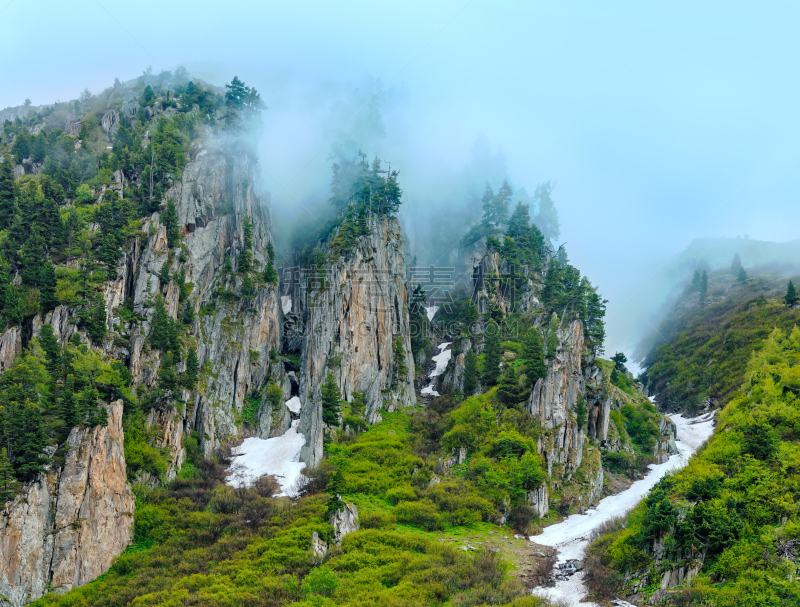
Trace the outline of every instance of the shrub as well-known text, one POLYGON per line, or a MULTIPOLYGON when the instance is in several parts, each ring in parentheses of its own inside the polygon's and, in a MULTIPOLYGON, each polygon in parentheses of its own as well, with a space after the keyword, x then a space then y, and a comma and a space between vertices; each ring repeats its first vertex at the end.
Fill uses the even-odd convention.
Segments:
POLYGON ((414 502, 402 502, 396 507, 394 512, 398 522, 418 526, 429 531, 439 530, 444 528, 442 519, 435 504, 427 499, 414 502))
POLYGON ((339 579, 336 573, 329 567, 324 565, 319 567, 312 569, 302 582, 302 589, 305 595, 312 594, 330 598, 339 586, 339 579))
POLYGON ((413 501, 419 499, 414 489, 408 485, 401 485, 391 489, 386 493, 386 497, 389 502, 395 505, 403 501, 413 501))

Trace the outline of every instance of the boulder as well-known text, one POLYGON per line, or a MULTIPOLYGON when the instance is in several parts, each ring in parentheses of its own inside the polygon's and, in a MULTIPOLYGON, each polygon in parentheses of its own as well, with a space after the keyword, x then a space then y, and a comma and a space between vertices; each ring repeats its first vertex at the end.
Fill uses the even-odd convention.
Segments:
POLYGON ((355 531, 359 530, 359 519, 358 512, 354 504, 347 503, 343 503, 341 508, 334 513, 331 517, 330 522, 333 528, 334 538, 334 543, 339 547, 343 538, 347 535, 355 531))

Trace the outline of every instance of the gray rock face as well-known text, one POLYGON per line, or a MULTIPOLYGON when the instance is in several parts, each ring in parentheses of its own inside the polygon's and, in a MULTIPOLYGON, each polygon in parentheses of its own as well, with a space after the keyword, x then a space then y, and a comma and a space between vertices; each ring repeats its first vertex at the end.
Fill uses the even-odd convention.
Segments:
POLYGON ((73 121, 71 122, 67 121, 65 125, 64 132, 68 135, 72 137, 77 137, 80 131, 82 124, 80 121, 73 121))
POLYGON ((542 422, 545 429, 553 429, 564 425, 569 417, 568 413, 574 409, 579 394, 583 393, 583 379, 581 363, 584 341, 583 326, 580 320, 574 320, 557 330, 558 344, 555 355, 548 365, 547 376, 543 379, 538 380, 528 400, 528 412, 542 422))
POLYGON ((131 100, 122 105, 121 109, 122 113, 130 119, 134 119, 137 115, 139 109, 139 105, 137 101, 131 100))
MULTIPOLYGON (((130 367, 135 385, 153 387, 162 353, 146 349, 151 311, 147 304, 154 294, 161 293, 170 316, 177 319, 185 305, 193 305, 197 314, 191 331, 197 339, 197 354, 203 373, 194 392, 186 395, 189 403, 177 418, 166 419, 156 416, 150 421, 161 427, 164 445, 170 449, 172 463, 169 474, 173 476, 183 459, 180 436, 195 430, 199 433, 204 454, 210 455, 220 442, 239 435, 237 420, 249 392, 260 389, 273 376, 281 380, 283 369, 271 363, 270 352, 281 348, 281 314, 277 286, 256 285, 251 298, 237 298, 231 302, 214 298, 215 291, 239 292, 242 282, 241 275, 222 270, 228 262, 234 271, 243 248, 245 217, 253 222, 253 257, 256 267, 264 267, 270 234, 268 197, 259 193, 255 158, 242 149, 226 147, 211 139, 197 143, 180 178, 165 194, 176 203, 186 261, 179 266, 178 253, 169 251, 165 229, 156 213, 141 229, 151 235, 144 241, 136 242, 120 267, 118 278, 107 290, 106 298, 110 324, 116 321, 112 310, 131 296, 136 310, 148 319, 131 333, 130 367), (160 285, 158 276, 163 264, 169 262, 172 274, 182 268, 193 288, 186 302, 180 302, 177 284, 160 285), (200 314, 201 304, 215 302, 212 312, 200 314)), ((260 415, 260 435, 277 425, 260 415)))
POLYGON ((43 596, 48 591, 64 591, 87 583, 107 570, 114 559, 127 547, 132 537, 134 498, 127 480, 123 446, 122 413, 123 406, 121 399, 109 407, 108 425, 73 429, 68 439, 68 449, 63 468, 41 477, 0 514, 0 591, 7 605, 19 606, 43 596))
POLYGON ((588 503, 593 503, 598 501, 601 499, 603 491, 604 473, 602 465, 599 466, 596 474, 590 481, 590 489, 588 493, 588 503))
POLYGON ((114 110, 110 110, 103 115, 101 119, 101 123, 102 127, 105 131, 109 133, 113 133, 119 126, 120 122, 120 117, 118 112, 114 110))
POLYGON ((529 397, 527 405, 530 415, 540 420, 545 431, 538 443, 538 452, 544 456, 547 464, 548 476, 552 476, 554 465, 563 464, 563 474, 567 475, 579 467, 582 460, 584 433, 577 426, 574 416, 574 410, 578 397, 584 389, 581 361, 583 350, 583 327, 580 320, 573 320, 557 330, 558 344, 555 355, 548 364, 548 372, 546 377, 537 381, 529 397))
POLYGON ((546 516, 549 512, 549 494, 546 484, 542 484, 539 488, 535 489, 527 494, 527 502, 533 508, 535 516, 540 518, 546 516))
POLYGON ((328 551, 328 547, 326 543, 321 540, 317 532, 313 532, 310 550, 312 555, 312 559, 315 564, 319 564, 322 562, 328 551))
POLYGON ((314 466, 321 459, 323 433, 320 388, 329 372, 334 374, 344 399, 351 401, 355 391, 364 392, 366 406, 365 417, 368 423, 379 421, 381 408, 386 407, 390 411, 403 406, 412 406, 416 400, 413 384, 414 363, 411 354, 404 250, 399 222, 393 218, 371 217, 368 221, 369 235, 360 237, 354 250, 328 266, 325 285, 294 284, 292 299, 297 310, 302 311, 304 331, 299 379, 299 393, 302 404, 299 429, 307 438, 300 459, 314 466), (405 372, 401 373, 395 354, 394 341, 401 347, 405 372))
POLYGON ((343 507, 331 516, 331 524, 333 528, 334 536, 334 543, 339 547, 343 538, 347 535, 359 529, 359 519, 358 512, 354 504, 347 503, 343 503, 343 507))
POLYGON ((466 353, 471 347, 471 340, 462 340, 459 348, 460 353, 453 356, 445 372, 441 377, 440 390, 443 393, 459 393, 463 392, 463 388, 465 365, 466 353))
POLYGON ((20 327, 12 327, 0 335, 0 372, 9 369, 17 355, 21 354, 22 348, 22 344, 21 331, 20 327))

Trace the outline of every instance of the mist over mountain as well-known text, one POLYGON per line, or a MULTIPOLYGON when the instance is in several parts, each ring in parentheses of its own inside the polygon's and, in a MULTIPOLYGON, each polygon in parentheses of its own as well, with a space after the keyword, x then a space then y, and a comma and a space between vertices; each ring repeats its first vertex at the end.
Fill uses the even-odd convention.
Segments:
POLYGON ((0 607, 90 606, 303 607, 568 607, 618 605, 689 607, 787 607, 800 604, 800 207, 797 0, 760 5, 682 0, 672 3, 501 3, 473 0, 393 3, 95 2, 29 4, 8 0, 0 6, 0 49, 4 50, 0 110, 0 607))

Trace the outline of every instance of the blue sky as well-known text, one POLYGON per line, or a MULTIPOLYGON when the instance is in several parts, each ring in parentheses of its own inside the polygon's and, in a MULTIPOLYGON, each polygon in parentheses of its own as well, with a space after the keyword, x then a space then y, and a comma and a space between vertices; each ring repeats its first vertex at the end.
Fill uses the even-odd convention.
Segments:
POLYGON ((495 152, 501 147, 512 182, 531 191, 541 180, 558 182, 554 193, 571 259, 609 298, 609 340, 612 347, 628 346, 630 308, 653 269, 696 237, 748 235, 752 238, 782 241, 799 238, 800 92, 800 1, 562 2, 253 2, 31 2, 0 0, 0 107, 19 104, 28 96, 36 105, 76 97, 85 87, 97 93, 115 80, 136 77, 150 64, 156 72, 182 64, 192 73, 220 85, 234 74, 257 87, 268 105, 260 148, 277 212, 299 213, 319 198, 327 180, 329 139, 338 132, 362 139, 400 170, 410 216, 426 222, 431 208, 458 204, 444 189, 464 171, 477 135, 484 134, 495 152), (377 118, 358 108, 381 86, 381 113, 377 118))

